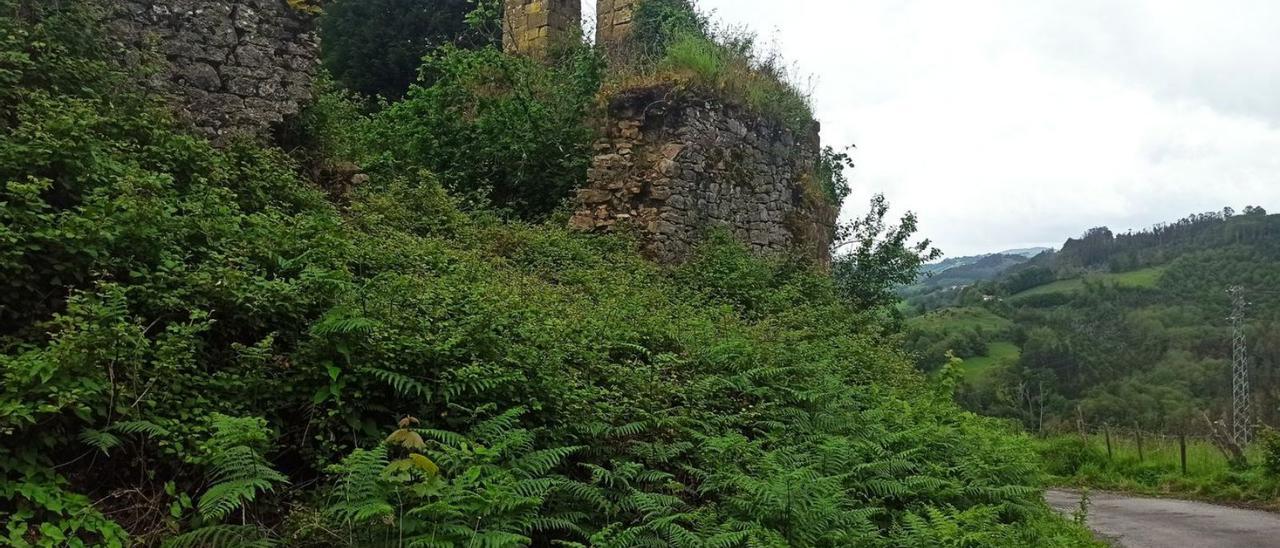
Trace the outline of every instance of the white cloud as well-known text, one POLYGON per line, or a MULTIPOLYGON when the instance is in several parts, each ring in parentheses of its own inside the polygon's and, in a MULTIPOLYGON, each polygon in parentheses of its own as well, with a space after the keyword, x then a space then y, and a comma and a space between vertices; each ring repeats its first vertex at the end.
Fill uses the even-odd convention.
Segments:
POLYGON ((785 55, 816 79, 815 100, 827 144, 856 143, 855 195, 846 207, 846 215, 860 214, 870 193, 883 192, 897 208, 917 211, 925 234, 951 255, 1038 244, 1055 244, 1092 226, 1107 225, 1120 231, 1175 219, 1189 213, 1249 204, 1274 205, 1280 198, 1280 5, 1271 0, 1166 1, 1162 0, 700 0, 724 22, 745 24, 778 41, 785 55))

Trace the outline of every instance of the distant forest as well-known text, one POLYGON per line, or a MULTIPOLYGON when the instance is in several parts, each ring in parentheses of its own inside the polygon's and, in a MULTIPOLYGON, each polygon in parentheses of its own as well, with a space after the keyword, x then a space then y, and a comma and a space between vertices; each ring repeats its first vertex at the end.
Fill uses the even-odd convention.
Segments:
POLYGON ((947 361, 949 352, 965 361, 966 382, 960 397, 965 406, 987 414, 1016 418, 1033 430, 1075 427, 1077 422, 1134 426, 1163 431, 1196 431, 1204 428, 1203 416, 1221 417, 1230 398, 1231 304, 1227 289, 1240 286, 1248 299, 1247 332, 1257 417, 1267 424, 1280 424, 1280 215, 1270 215, 1261 207, 1249 207, 1238 213, 1231 209, 1195 215, 1145 230, 1118 234, 1102 226, 1065 242, 1060 251, 1041 254, 993 277, 957 289, 914 297, 926 312, 909 319, 906 337, 919 368, 933 372, 947 361))

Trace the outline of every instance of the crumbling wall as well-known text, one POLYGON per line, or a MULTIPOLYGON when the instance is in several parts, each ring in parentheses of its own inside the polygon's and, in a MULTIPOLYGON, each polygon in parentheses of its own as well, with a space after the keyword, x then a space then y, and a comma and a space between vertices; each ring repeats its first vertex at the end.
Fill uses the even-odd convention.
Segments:
POLYGON ((640 0, 597 0, 597 38, 596 43, 607 51, 617 48, 631 38, 633 17, 640 0))
POLYGON ((578 206, 570 225, 580 230, 607 231, 627 226, 642 234, 646 251, 657 260, 674 263, 687 258, 700 239, 715 227, 722 227, 762 254, 799 254, 825 264, 829 262, 837 209, 825 201, 813 180, 820 148, 816 124, 811 132, 800 135, 738 107, 703 97, 677 97, 669 87, 625 93, 612 99, 585 188, 578 192, 578 206))
POLYGON ((319 43, 314 27, 314 17, 289 6, 286 0, 108 0, 112 28, 122 44, 162 62, 162 70, 149 82, 152 87, 171 96, 179 113, 215 141, 237 132, 260 133, 300 110, 300 106, 311 98, 311 82, 318 65, 319 43))
POLYGON ((546 58, 553 48, 580 35, 581 31, 582 7, 580 0, 505 0, 504 4, 503 35, 504 47, 507 52, 542 59, 546 58))

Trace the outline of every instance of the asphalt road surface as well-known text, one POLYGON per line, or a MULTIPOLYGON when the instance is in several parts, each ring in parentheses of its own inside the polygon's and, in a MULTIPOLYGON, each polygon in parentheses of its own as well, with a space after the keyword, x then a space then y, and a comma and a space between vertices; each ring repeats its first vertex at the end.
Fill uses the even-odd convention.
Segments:
MULTIPOLYGON (((1091 492, 1088 525, 1101 536, 1125 548, 1280 548, 1280 514, 1234 508, 1190 501, 1133 497, 1107 493, 1091 492)), ((1047 502, 1056 509, 1069 515, 1079 508, 1080 493, 1065 491, 1049 491, 1046 495, 1047 502)))

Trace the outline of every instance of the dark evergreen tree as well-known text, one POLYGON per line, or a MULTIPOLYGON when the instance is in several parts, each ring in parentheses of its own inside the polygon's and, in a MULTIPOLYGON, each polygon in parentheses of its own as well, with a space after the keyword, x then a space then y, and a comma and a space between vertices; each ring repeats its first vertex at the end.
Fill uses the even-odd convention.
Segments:
POLYGON ((392 99, 401 97, 416 78, 422 57, 436 47, 450 43, 468 47, 483 45, 494 41, 487 33, 472 31, 466 20, 476 4, 468 0, 337 0, 327 7, 322 21, 323 57, 326 68, 347 88, 368 95, 380 95, 392 99))

